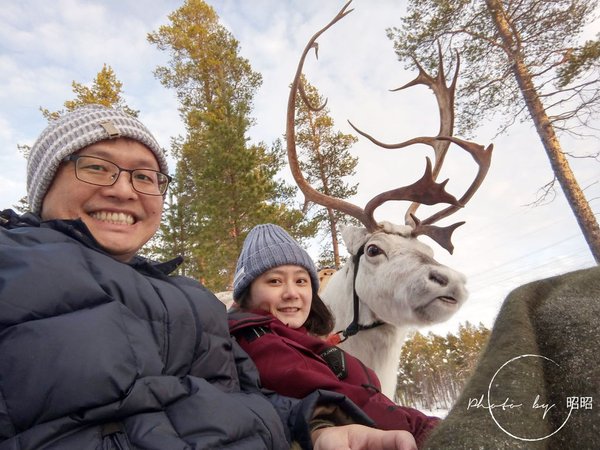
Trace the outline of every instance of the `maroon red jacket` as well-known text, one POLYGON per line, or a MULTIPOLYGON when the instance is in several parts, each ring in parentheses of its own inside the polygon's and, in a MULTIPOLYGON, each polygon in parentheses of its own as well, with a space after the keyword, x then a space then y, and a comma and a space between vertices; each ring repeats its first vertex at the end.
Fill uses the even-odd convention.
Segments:
POLYGON ((229 315, 230 332, 249 355, 258 368, 263 386, 280 394, 296 398, 302 398, 317 389, 324 389, 344 394, 365 412, 376 424, 377 428, 388 430, 405 430, 411 432, 420 447, 429 431, 441 420, 436 417, 430 417, 413 408, 399 406, 380 392, 380 383, 375 373, 360 361, 337 347, 333 347, 325 341, 309 334, 305 328, 292 329, 270 314, 263 311, 244 312, 232 311, 229 315))

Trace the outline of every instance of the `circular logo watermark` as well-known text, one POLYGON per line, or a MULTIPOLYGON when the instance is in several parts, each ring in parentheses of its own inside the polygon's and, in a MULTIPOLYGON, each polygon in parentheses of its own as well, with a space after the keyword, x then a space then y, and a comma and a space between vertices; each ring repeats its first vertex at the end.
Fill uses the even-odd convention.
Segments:
MULTIPOLYGON (((505 429, 498 421, 494 415, 493 410, 491 406, 488 410, 492 418, 498 427, 506 434, 516 439, 524 441, 538 441, 546 439, 552 436, 564 427, 571 415, 573 408, 572 406, 569 410, 568 415, 559 427, 551 433, 544 436, 533 438, 525 438, 512 433, 505 429)), ((489 383, 487 396, 488 404, 490 404, 491 394, 493 383, 499 373, 507 366, 515 361, 524 358, 542 358, 560 367, 561 366, 551 359, 541 355, 529 354, 525 354, 513 358, 502 365, 496 372, 489 383)), ((544 419, 549 409, 556 405, 539 405, 535 402, 539 399, 539 395, 534 402, 532 407, 542 407, 545 409, 544 414, 544 419)))
MULTIPOLYGON (((502 398, 502 387, 508 382, 513 390, 515 385, 515 371, 524 370, 522 375, 528 378, 530 384, 536 387, 535 380, 536 369, 531 374, 527 368, 535 368, 540 362, 553 365, 560 368, 557 362, 545 356, 534 354, 523 354, 508 360, 495 372, 488 385, 487 396, 487 405, 484 404, 484 394, 479 398, 469 398, 467 409, 473 408, 486 408, 495 424, 499 429, 512 438, 523 441, 539 441, 549 438, 560 431, 567 423, 574 409, 592 409, 592 397, 566 397, 566 411, 553 403, 545 403, 538 392, 534 397, 527 397, 530 393, 521 393, 513 396, 521 401, 512 400, 508 397, 501 403, 497 404, 493 403, 493 398, 502 398), (554 409, 554 421, 563 420, 558 427, 550 432, 545 427, 543 435, 537 436, 524 436, 523 432, 511 428, 520 426, 524 427, 529 423, 526 415, 532 412, 527 412, 528 408, 542 414, 540 419, 545 420, 548 413, 554 409), (521 411, 520 416, 513 417, 508 422, 512 425, 504 424, 501 415, 516 414, 521 411), (527 359, 534 360, 525 365, 527 359), (503 411, 495 414, 494 410, 503 411)), ((537 414, 534 419, 535 423, 540 424, 537 414)), ((538 429, 536 424, 533 429, 538 429)))

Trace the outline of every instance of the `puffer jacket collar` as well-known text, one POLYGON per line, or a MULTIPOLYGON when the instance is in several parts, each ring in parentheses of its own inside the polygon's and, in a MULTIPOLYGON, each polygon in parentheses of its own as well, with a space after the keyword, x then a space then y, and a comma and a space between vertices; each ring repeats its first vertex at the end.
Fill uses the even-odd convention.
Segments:
MULTIPOLYGON (((59 231, 72 238, 78 241, 82 244, 99 252, 111 256, 104 251, 92 235, 86 225, 81 219, 67 220, 56 220, 42 221, 39 216, 31 212, 27 212, 22 215, 19 215, 11 209, 6 209, 0 212, 0 226, 7 229, 12 229, 26 227, 40 227, 49 228, 59 231)), ((148 275, 161 276, 166 276, 173 272, 183 261, 183 257, 179 256, 162 263, 153 261, 141 256, 136 255, 128 264, 140 272, 148 275)))

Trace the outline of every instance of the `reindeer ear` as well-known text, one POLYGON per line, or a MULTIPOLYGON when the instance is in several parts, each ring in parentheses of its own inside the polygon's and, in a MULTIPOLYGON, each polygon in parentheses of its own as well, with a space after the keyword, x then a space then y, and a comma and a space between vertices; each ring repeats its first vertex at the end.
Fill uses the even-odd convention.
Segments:
POLYGON ((363 244, 366 242, 369 233, 366 228, 360 227, 349 226, 345 226, 341 228, 341 232, 342 238, 345 244, 348 251, 353 255, 355 255, 363 244))

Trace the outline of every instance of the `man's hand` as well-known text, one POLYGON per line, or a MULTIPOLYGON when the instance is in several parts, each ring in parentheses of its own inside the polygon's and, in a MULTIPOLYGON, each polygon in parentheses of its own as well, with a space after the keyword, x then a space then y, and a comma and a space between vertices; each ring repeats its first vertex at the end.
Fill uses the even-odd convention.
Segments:
POLYGON ((355 424, 356 425, 350 425, 322 428, 317 430, 312 433, 312 437, 314 445, 314 450, 417 450, 417 446, 413 435, 407 431, 397 430, 386 431, 355 424))

